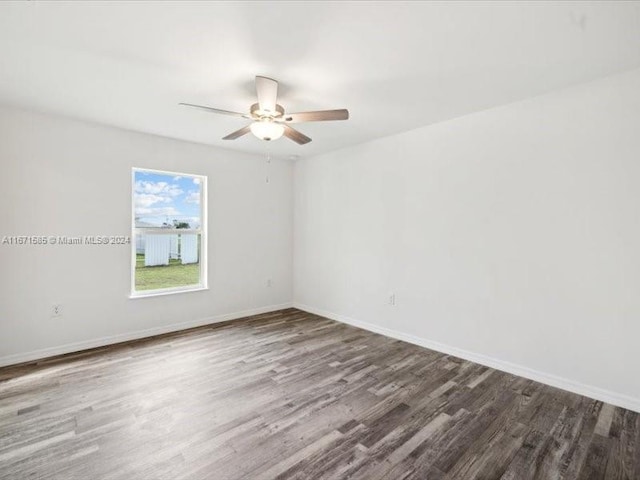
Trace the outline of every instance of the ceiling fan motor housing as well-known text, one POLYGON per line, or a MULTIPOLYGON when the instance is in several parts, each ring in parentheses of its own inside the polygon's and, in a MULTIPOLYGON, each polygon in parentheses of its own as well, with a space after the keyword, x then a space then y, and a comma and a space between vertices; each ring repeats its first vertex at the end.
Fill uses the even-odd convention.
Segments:
POLYGON ((275 109, 276 111, 274 112, 266 110, 261 110, 258 103, 256 103, 251 106, 250 111, 251 116, 260 119, 265 118, 278 118, 284 116, 284 108, 280 105, 276 103, 275 109))

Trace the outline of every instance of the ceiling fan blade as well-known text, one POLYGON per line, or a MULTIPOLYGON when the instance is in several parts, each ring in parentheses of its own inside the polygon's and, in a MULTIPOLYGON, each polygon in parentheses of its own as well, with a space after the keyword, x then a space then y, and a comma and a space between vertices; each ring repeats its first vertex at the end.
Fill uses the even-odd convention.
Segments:
POLYGON ((314 111, 287 114, 283 117, 283 121, 290 123, 296 123, 321 121, 347 120, 349 117, 349 113, 347 109, 340 109, 336 110, 314 111))
POLYGON ((196 108, 204 110, 209 112, 239 117, 247 118, 251 119, 252 118, 249 114, 245 114, 237 112, 230 111, 204 106, 186 103, 179 103, 179 105, 187 106, 196 108))
POLYGON ((313 140, 300 132, 287 125, 283 125, 284 129, 284 135, 288 138, 301 145, 303 145, 312 141, 313 140))
POLYGON ((250 132, 250 125, 248 125, 224 137, 223 136, 223 140, 234 140, 250 132))
POLYGON ((257 97, 260 110, 266 113, 276 113, 278 82, 270 78, 261 76, 256 76, 255 81, 257 97))

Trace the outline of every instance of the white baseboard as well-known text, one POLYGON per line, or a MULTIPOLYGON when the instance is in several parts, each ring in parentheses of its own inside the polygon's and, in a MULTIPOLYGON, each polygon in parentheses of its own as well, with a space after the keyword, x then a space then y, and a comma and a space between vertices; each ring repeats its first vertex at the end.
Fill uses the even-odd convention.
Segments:
POLYGON ((0 357, 0 367, 47 358, 58 355, 76 352, 88 349, 106 346, 118 343, 187 329, 246 317, 280 310, 293 307, 292 302, 283 304, 267 306, 200 319, 177 323, 105 337, 27 352, 0 357))
POLYGON ((640 413, 640 399, 635 398, 547 373, 538 371, 527 367, 447 345, 359 320, 299 303, 294 302, 292 307, 366 330, 460 358, 489 367, 581 395, 640 413))

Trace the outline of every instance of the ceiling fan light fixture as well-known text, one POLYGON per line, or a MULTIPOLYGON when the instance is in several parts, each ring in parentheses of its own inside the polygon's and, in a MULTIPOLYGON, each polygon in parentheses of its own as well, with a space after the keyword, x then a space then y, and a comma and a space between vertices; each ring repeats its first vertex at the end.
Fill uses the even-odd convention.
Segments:
POLYGON ((283 135, 284 131, 284 126, 280 124, 274 122, 268 119, 264 120, 257 121, 251 124, 250 127, 251 132, 259 139, 268 141, 275 140, 279 138, 283 135))

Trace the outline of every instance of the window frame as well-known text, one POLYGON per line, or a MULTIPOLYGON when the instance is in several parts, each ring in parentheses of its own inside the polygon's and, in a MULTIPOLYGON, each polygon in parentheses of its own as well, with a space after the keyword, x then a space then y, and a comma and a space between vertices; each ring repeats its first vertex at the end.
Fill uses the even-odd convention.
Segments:
POLYGON ((208 225, 207 206, 207 185, 208 179, 206 175, 182 172, 177 172, 138 167, 132 167, 131 172, 131 190, 130 194, 131 208, 131 252, 130 275, 130 291, 129 298, 140 298, 151 297, 208 290, 207 245, 207 229, 208 225), (200 179, 200 229, 136 228, 135 221, 136 216, 135 209, 135 185, 137 172, 146 172, 157 174, 195 178, 200 179), (137 257, 136 236, 142 234, 164 234, 168 235, 183 234, 200 234, 199 271, 200 282, 198 284, 176 287, 137 291, 135 286, 137 257))

